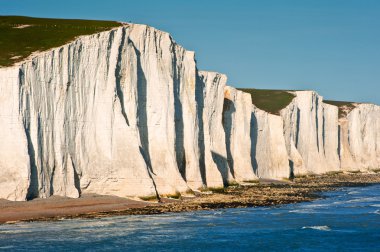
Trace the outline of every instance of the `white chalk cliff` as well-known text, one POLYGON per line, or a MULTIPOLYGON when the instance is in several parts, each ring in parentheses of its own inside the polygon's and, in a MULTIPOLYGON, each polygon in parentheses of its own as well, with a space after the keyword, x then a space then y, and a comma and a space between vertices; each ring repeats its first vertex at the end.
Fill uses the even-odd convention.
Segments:
POLYGON ((287 149, 290 159, 292 171, 295 175, 310 173, 318 174, 333 171, 339 170, 338 139, 339 141, 338 130, 338 107, 323 103, 323 98, 313 91, 298 91, 294 93, 296 96, 291 103, 286 108, 281 111, 281 115, 284 121, 284 132, 287 149))
POLYGON ((0 68, 0 198, 12 200, 23 200, 54 195, 77 197, 84 193, 92 193, 114 195, 125 197, 167 195, 187 192, 205 187, 221 187, 233 182, 251 181, 260 178, 282 179, 294 175, 344 170, 364 170, 380 168, 380 106, 361 103, 344 117, 339 119, 338 107, 324 103, 322 97, 311 91, 297 91, 292 102, 277 115, 271 114, 256 107, 249 94, 227 86, 227 76, 218 73, 198 71, 193 53, 176 44, 169 34, 145 25, 126 24, 112 30, 78 38, 66 45, 36 54, 12 67, 0 68))
POLYGON ((377 169, 380 167, 380 107, 372 104, 359 104, 345 117, 339 119, 339 146, 338 150, 341 158, 341 169, 346 170, 359 170, 363 171, 377 169))

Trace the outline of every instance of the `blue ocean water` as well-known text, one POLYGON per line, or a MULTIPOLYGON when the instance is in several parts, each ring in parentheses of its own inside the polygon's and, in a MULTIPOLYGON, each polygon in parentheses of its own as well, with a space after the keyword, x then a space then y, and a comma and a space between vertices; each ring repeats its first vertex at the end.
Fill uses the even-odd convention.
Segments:
POLYGON ((139 251, 292 251, 380 251, 380 184, 368 187, 352 188, 343 188, 337 191, 325 193, 326 198, 312 202, 295 204, 269 208, 259 208, 233 209, 147 216, 132 216, 114 217, 92 220, 64 220, 56 222, 45 222, 23 223, 0 226, 0 250, 15 251, 19 250, 38 251, 139 251))

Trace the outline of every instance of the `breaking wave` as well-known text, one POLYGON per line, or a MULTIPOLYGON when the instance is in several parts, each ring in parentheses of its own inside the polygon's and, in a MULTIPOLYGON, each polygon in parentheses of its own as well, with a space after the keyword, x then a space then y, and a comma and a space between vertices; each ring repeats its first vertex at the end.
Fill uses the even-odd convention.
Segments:
POLYGON ((331 228, 325 225, 326 226, 305 226, 301 228, 303 229, 311 229, 323 231, 331 231, 331 228))

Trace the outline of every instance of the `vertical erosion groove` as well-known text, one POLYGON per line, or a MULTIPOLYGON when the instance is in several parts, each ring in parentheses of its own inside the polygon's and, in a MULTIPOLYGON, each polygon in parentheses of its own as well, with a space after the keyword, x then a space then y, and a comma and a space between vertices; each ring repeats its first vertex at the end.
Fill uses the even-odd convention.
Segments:
POLYGON ((114 41, 115 32, 116 32, 115 30, 111 30, 110 33, 107 46, 106 53, 107 51, 106 60, 106 70, 107 74, 109 72, 110 62, 110 57, 112 44, 114 41))
POLYGON ((30 126, 29 122, 26 122, 24 118, 24 128, 27 140, 28 152, 29 157, 30 161, 30 180, 29 187, 27 193, 26 199, 29 200, 38 197, 38 174, 37 167, 35 161, 35 152, 31 138, 30 133, 30 126))
POLYGON ((73 158, 70 158, 73 170, 74 180, 74 185, 75 187, 78 191, 79 195, 81 195, 80 178, 76 170, 76 167, 73 160, 71 159, 73 158))
POLYGON ((25 93, 21 94, 21 92, 25 92, 25 77, 23 72, 20 68, 18 79, 19 77, 19 88, 20 96, 19 110, 23 115, 23 126, 27 142, 28 153, 29 157, 30 173, 30 179, 26 197, 27 201, 39 196, 38 195, 38 174, 37 167, 35 161, 35 152, 30 133, 30 104, 29 95, 25 93))
POLYGON ((141 54, 132 41, 128 38, 128 43, 131 44, 136 54, 137 62, 137 123, 137 127, 139 132, 141 143, 141 147, 138 148, 146 164, 148 169, 147 171, 150 178, 153 184, 155 191, 157 199, 161 199, 160 198, 155 181, 153 177, 154 173, 151 161, 149 150, 149 136, 147 116, 147 82, 141 63, 141 54))
POLYGON ((226 187, 227 187, 229 183, 228 178, 228 167, 226 158, 219 154, 213 151, 211 151, 211 155, 214 162, 221 175, 223 181, 223 185, 226 187))
POLYGON ((297 106, 296 111, 296 132, 295 147, 298 148, 299 139, 300 123, 300 110, 297 106))
POLYGON ((289 172, 290 170, 289 175, 289 179, 291 179, 291 180, 295 178, 294 171, 294 163, 293 161, 289 159, 289 168, 290 168, 289 172))
POLYGON ((204 83, 199 74, 198 70, 196 70, 196 80, 195 93, 196 105, 198 124, 199 128, 198 135, 199 157, 199 162, 200 172, 202 180, 203 185, 207 184, 206 178, 205 159, 205 154, 204 133, 204 123, 203 119, 204 105, 204 83))
POLYGON ((319 125, 318 110, 319 104, 318 97, 315 97, 315 115, 316 131, 316 139, 317 147, 318 153, 320 149, 319 142, 319 125))
MULTIPOLYGON (((71 166, 73 170, 73 174, 74 186, 78 192, 79 196, 81 195, 81 187, 80 183, 81 175, 80 173, 78 174, 77 168, 75 160, 77 156, 75 140, 74 142, 70 139, 75 139, 75 135, 77 134, 78 130, 78 120, 72 120, 72 113, 75 113, 73 108, 76 108, 77 100, 81 98, 76 97, 79 91, 78 85, 72 85, 76 83, 74 73, 79 71, 79 66, 75 69, 76 64, 72 64, 72 62, 80 62, 80 58, 82 57, 83 45, 78 43, 77 48, 73 47, 68 47, 70 48, 67 54, 67 58, 68 64, 67 68, 68 74, 68 81, 70 85, 68 85, 66 90, 65 109, 64 117, 65 122, 63 126, 65 131, 65 132, 69 132, 65 135, 65 141, 67 152, 64 163, 67 171, 68 162, 71 162, 71 166)), ((52 184, 51 188, 54 189, 52 184)))
MULTIPOLYGON (((44 144, 43 140, 44 138, 43 125, 42 125, 43 123, 39 114, 38 113, 37 120, 37 139, 38 157, 38 163, 39 167, 37 167, 37 171, 42 173, 42 170, 43 172, 45 168, 44 155, 44 144)), ((37 174, 37 178, 38 180, 38 175, 42 175, 41 174, 37 174)), ((40 188, 37 188, 37 192, 39 189, 40 188)), ((47 134, 49 134, 48 132, 47 134)))
POLYGON ((129 121, 127 115, 125 111, 124 98, 123 92, 121 84, 122 74, 122 68, 121 70, 122 64, 122 55, 125 42, 126 31, 123 27, 122 32, 122 36, 119 47, 117 61, 115 70, 116 88, 116 94, 120 103, 122 115, 127 125, 129 126, 129 121))
POLYGON ((325 147, 326 141, 326 124, 325 111, 323 108, 322 119, 322 138, 323 150, 323 154, 326 155, 325 147))
POLYGON ((254 112, 251 113, 250 126, 250 130, 251 148, 251 162, 253 167, 254 173, 255 173, 257 177, 259 177, 258 170, 258 164, 256 158, 257 147, 258 137, 258 126, 257 119, 254 113, 254 112))
POLYGON ((223 111, 223 116, 222 120, 225 134, 226 147, 227 155, 227 161, 231 171, 233 177, 235 177, 234 166, 234 160, 232 154, 231 146, 232 126, 233 119, 232 117, 236 110, 233 102, 228 99, 224 98, 223 111))
POLYGON ((337 149, 339 160, 341 160, 341 125, 338 125, 338 145, 337 149))
POLYGON ((175 44, 172 42, 171 46, 172 56, 173 85, 174 107, 174 111, 175 121, 174 119, 175 127, 175 146, 176 160, 178 168, 183 179, 186 181, 186 159, 184 145, 184 132, 183 111, 181 97, 181 81, 178 72, 179 70, 177 64, 177 58, 175 44))
MULTIPOLYGON (((215 129, 211 127, 217 127, 220 125, 224 132, 223 126, 221 120, 216 121, 216 119, 219 115, 216 113, 219 112, 222 117, 224 111, 218 111, 218 106, 220 90, 221 89, 223 95, 224 90, 224 86, 220 85, 220 80, 222 79, 222 75, 216 73, 212 81, 212 85, 213 89, 212 88, 213 96, 211 102, 215 103, 211 115, 210 114, 209 132, 210 136, 211 136, 211 141, 214 142, 211 146, 215 145, 215 141, 219 141, 212 138, 215 137, 212 133, 215 129)), ((227 158, 222 155, 218 153, 213 151, 214 147, 211 147, 211 155, 214 162, 222 177, 224 186, 228 186, 229 168, 227 158)), ((224 140, 224 148, 225 146, 225 138, 224 140)), ((219 104, 222 105, 224 104, 219 104)), ((219 144, 221 143, 216 143, 219 144)))

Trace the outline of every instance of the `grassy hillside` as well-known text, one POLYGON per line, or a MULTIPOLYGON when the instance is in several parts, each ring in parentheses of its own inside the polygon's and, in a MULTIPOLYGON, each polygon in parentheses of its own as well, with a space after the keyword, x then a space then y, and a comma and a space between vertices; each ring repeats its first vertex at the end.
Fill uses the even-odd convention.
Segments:
POLYGON ((339 109, 339 118, 343 118, 343 117, 347 116, 347 114, 355 108, 357 103, 344 101, 339 101, 325 100, 322 102, 332 105, 337 106, 339 109))
POLYGON ((76 37, 82 35, 87 35, 107 30, 120 25, 120 23, 112 21, 73 20, 65 19, 57 19, 35 18, 19 16, 0 16, 0 66, 9 66, 28 57, 32 52, 45 50, 62 45, 72 40, 76 37))
POLYGON ((295 96, 295 95, 292 94, 286 91, 280 90, 275 90, 253 89, 244 89, 240 88, 239 90, 243 91, 247 93, 251 94, 253 104, 260 109, 270 113, 273 114, 279 115, 280 110, 284 108, 288 105, 289 105, 295 96))

